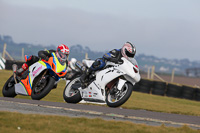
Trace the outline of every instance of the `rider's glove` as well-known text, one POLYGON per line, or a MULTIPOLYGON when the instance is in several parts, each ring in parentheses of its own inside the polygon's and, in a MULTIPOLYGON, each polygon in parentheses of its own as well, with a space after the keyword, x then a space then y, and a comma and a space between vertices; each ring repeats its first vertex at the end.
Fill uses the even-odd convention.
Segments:
POLYGON ((114 58, 113 57, 110 61, 115 63, 116 64, 122 64, 123 62, 123 60, 114 58))
POLYGON ((110 61, 116 64, 118 64, 118 60, 115 58, 111 58, 110 61))
POLYGON ((49 60, 49 57, 46 56, 44 60, 47 61, 49 60))
POLYGON ((121 59, 119 59, 118 62, 118 64, 123 64, 123 60, 121 59))

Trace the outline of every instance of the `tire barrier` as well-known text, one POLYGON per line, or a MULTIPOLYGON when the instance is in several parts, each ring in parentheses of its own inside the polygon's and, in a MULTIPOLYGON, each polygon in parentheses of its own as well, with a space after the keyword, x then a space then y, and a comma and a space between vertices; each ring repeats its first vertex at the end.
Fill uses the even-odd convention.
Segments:
POLYGON ((145 79, 141 79, 139 83, 140 87, 139 88, 139 92, 148 93, 152 92, 151 91, 152 85, 153 85, 153 81, 145 79))
POLYGON ((12 70, 12 65, 15 64, 18 66, 19 69, 23 64, 25 62, 16 61, 10 60, 6 60, 5 67, 6 70, 12 70))
POLYGON ((140 82, 136 83, 133 87, 133 91, 135 91, 145 93, 157 95, 164 96, 172 97, 177 98, 181 98, 185 99, 192 100, 200 101, 200 88, 196 88, 191 86, 175 84, 174 83, 170 83, 159 81, 154 81, 146 79, 141 79, 140 82))
POLYGON ((133 91, 139 91, 140 90, 140 86, 139 83, 136 83, 133 87, 133 91))
POLYGON ((177 85, 175 84, 171 84, 169 83, 167 87, 167 90, 166 95, 170 97, 180 98, 182 93, 182 86, 177 85))
POLYGON ((194 99, 197 101, 200 101, 200 88, 196 88, 195 91, 194 99))
POLYGON ((190 99, 190 100, 194 99, 195 89, 195 88, 188 86, 183 85, 182 88, 182 98, 186 99, 190 99))
POLYGON ((154 84, 152 90, 152 94, 164 96, 166 93, 166 84, 167 86, 166 82, 154 81, 154 84))

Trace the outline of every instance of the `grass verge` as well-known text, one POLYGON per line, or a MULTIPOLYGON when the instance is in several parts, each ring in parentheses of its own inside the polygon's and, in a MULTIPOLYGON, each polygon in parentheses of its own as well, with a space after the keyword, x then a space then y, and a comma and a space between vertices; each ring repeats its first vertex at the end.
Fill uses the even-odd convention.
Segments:
POLYGON ((8 112, 4 112, 0 111, 0 131, 3 133, 36 133, 34 132, 41 133, 39 132, 44 133, 48 132, 49 133, 53 132, 62 133, 94 133, 92 132, 99 133, 105 132, 108 133, 114 133, 119 132, 119 133, 123 132, 130 133, 169 133, 167 132, 174 133, 200 133, 200 131, 198 130, 194 130, 186 126, 180 127, 181 128, 167 127, 163 126, 165 125, 157 126, 149 126, 141 124, 134 124, 130 122, 126 122, 108 121, 97 118, 95 119, 78 118, 74 118, 63 116, 55 116, 27 114, 16 113, 8 112))

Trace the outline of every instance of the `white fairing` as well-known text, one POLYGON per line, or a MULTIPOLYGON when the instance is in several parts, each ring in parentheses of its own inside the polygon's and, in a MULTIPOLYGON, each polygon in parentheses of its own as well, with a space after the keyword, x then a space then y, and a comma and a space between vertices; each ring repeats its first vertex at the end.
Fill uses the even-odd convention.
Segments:
POLYGON ((47 67, 43 65, 38 62, 35 63, 29 67, 30 74, 31 80, 32 82, 36 76, 37 77, 43 70, 47 68, 47 67))
MULTIPOLYGON (((43 65, 38 62, 37 62, 33 64, 29 67, 30 74, 29 72, 29 79, 30 77, 29 81, 32 88, 32 84, 36 76, 37 77, 45 68, 46 70, 46 66, 43 65)), ((20 82, 16 84, 15 85, 15 90, 16 94, 27 95, 29 94, 26 92, 26 90, 21 82, 20 82)))
POLYGON ((114 67, 110 67, 110 68, 105 69, 96 73, 96 81, 95 81, 98 86, 99 86, 103 89, 105 89, 105 87, 107 84, 108 83, 114 79, 122 75, 124 75, 124 74, 123 72, 119 70, 114 67))
POLYGON ((100 103, 100 101, 104 102, 105 100, 104 93, 105 93, 103 89, 101 89, 98 85, 97 86, 95 82, 92 82, 88 87, 84 89, 80 88, 79 87, 80 93, 83 99, 95 99, 99 101, 100 103))
MULTIPOLYGON (((106 66, 112 66, 100 71, 98 71, 94 74, 96 74, 96 80, 93 81, 87 88, 83 89, 81 87, 79 88, 82 98, 87 101, 98 101, 105 102, 105 88, 108 83, 114 79, 118 77, 123 76, 125 77, 125 81, 124 79, 119 79, 118 85, 118 89, 120 90, 124 84, 128 81, 134 85, 137 81, 138 83, 140 79, 139 69, 134 65, 138 65, 137 64, 136 60, 132 60, 130 61, 125 58, 122 57, 123 63, 124 64, 116 64, 111 62, 107 62, 106 66), (136 72, 134 70, 135 68, 136 72)), ((89 60, 84 60, 84 62, 83 63, 90 67, 93 61, 89 60)))
POLYGON ((24 95, 28 95, 28 94, 26 90, 22 84, 20 83, 16 84, 15 85, 15 93, 18 94, 24 95))

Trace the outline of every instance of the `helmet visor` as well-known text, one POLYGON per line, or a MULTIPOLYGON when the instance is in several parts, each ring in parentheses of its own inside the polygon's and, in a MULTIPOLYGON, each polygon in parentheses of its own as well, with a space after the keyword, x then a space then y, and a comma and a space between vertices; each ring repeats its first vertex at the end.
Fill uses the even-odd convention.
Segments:
POLYGON ((65 54, 60 51, 58 51, 58 54, 62 61, 66 61, 68 57, 68 54, 65 54))
POLYGON ((135 54, 131 53, 126 49, 125 48, 125 53, 128 57, 132 57, 133 58, 135 54))

